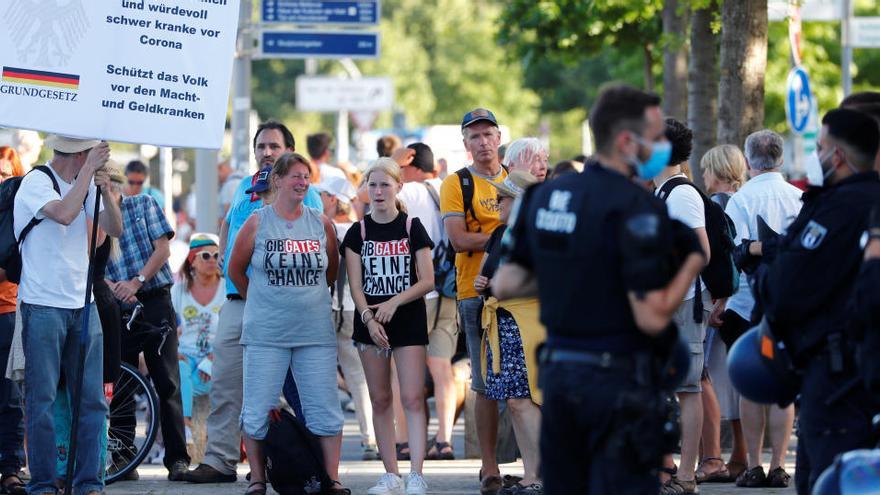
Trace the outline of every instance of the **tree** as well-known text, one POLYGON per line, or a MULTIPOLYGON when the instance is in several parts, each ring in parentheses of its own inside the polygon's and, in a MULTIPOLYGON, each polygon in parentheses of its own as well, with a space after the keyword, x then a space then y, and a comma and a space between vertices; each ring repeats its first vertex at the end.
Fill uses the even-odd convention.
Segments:
POLYGON ((767 0, 738 0, 723 2, 721 9, 722 23, 720 58, 719 111, 718 142, 742 147, 746 136, 764 126, 764 85, 767 62, 768 23, 767 0))
MULTIPOLYGON (((690 64, 688 74, 688 125, 694 132, 693 151, 691 157, 692 169, 697 171, 703 155, 716 143, 717 101, 718 93, 717 72, 717 35, 713 25, 718 14, 718 4, 716 0, 709 1, 695 9, 691 16, 690 53, 690 64)), ((703 187, 702 174, 694 173, 694 179, 703 187)))
POLYGON ((662 11, 663 39, 664 52, 663 59, 663 87, 664 91, 663 104, 663 110, 665 115, 681 120, 685 119, 687 115, 688 93, 688 48, 686 40, 688 12, 684 5, 677 0, 665 0, 662 11))

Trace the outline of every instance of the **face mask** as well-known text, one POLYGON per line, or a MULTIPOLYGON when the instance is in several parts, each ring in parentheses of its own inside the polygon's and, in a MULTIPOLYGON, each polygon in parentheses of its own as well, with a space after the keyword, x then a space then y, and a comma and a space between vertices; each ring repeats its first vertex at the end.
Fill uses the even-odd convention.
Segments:
POLYGON ((828 177, 833 174, 835 168, 831 167, 826 172, 822 166, 822 161, 818 155, 818 151, 815 150, 807 156, 804 165, 808 184, 814 186, 820 187, 824 185, 828 177))
MULTIPOLYGON (((649 158, 644 162, 640 162, 636 156, 631 159, 631 164, 635 169, 640 179, 647 180, 651 180, 662 172, 665 167, 669 165, 669 160, 671 156, 672 146, 668 141, 664 142, 656 142, 649 144, 652 150, 649 158)), ((642 140, 637 138, 641 144, 645 144, 642 140)))

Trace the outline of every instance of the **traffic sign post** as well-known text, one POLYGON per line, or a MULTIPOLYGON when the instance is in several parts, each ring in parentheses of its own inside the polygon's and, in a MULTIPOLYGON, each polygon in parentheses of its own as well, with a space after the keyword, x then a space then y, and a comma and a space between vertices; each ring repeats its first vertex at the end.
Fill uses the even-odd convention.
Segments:
POLYGON ((349 32, 345 31, 262 31, 260 41, 260 58, 322 58, 327 59, 348 58, 359 59, 379 57, 379 33, 370 31, 349 32))
POLYGON ((812 94, 807 73, 802 67, 798 66, 791 70, 788 77, 785 105, 786 114, 789 125, 794 133, 799 135, 803 134, 808 125, 812 108, 815 103, 812 94))
POLYGON ((380 4, 379 0, 263 0, 261 12, 262 21, 268 23, 285 23, 305 25, 326 24, 362 26, 377 26, 379 22, 380 4))

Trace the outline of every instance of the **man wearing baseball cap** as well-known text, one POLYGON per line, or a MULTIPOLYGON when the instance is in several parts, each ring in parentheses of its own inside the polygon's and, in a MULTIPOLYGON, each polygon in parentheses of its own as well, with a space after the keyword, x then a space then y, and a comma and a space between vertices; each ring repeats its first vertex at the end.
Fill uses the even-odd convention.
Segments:
MULTIPOLYGON (((102 188, 100 225, 110 236, 119 237, 123 231, 120 210, 110 191, 110 175, 104 168, 111 150, 106 142, 50 135, 44 144, 54 150, 53 159, 41 169, 24 177, 14 201, 14 234, 20 240, 24 230, 31 226, 21 245, 22 271, 18 296, 20 301, 26 364, 25 411, 30 478, 28 493, 56 493, 56 441, 52 407, 62 370, 67 370, 67 390, 72 393, 75 377, 69 372, 76 369, 89 261, 87 220, 94 212, 98 185, 102 188)), ((90 312, 81 389, 79 426, 76 433, 80 447, 76 453, 73 487, 74 493, 93 495, 103 493, 100 439, 105 435, 104 420, 108 410, 103 391, 103 338, 96 305, 87 307, 90 312)))
POLYGON ((476 420, 482 460, 481 477, 481 493, 497 493, 502 483, 494 449, 497 438, 498 408, 497 403, 486 398, 482 370, 480 315, 482 311, 482 300, 473 285, 491 232, 500 225, 500 208, 496 198, 496 190, 488 183, 503 181, 507 174, 499 162, 498 153, 501 138, 495 114, 484 108, 477 108, 464 115, 461 124, 463 143, 473 160, 472 164, 450 175, 443 181, 441 189, 441 212, 446 233, 457 254, 455 263, 458 307, 461 325, 465 333, 468 351, 471 362, 471 388, 477 393, 476 406, 476 420))

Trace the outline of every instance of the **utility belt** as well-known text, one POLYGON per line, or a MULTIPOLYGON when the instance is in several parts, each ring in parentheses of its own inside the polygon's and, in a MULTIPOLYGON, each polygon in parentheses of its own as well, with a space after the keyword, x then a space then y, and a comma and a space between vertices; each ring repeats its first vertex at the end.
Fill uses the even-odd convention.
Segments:
POLYGON ((148 299, 170 295, 170 289, 171 285, 165 285, 156 288, 145 290, 138 291, 136 295, 137 298, 142 301, 148 299))
POLYGON ((538 356, 540 364, 557 363, 570 363, 583 365, 626 372, 633 372, 636 368, 636 361, 633 357, 619 354, 613 354, 609 352, 595 352, 579 350, 561 349, 550 348, 546 346, 541 346, 538 352, 538 356))

